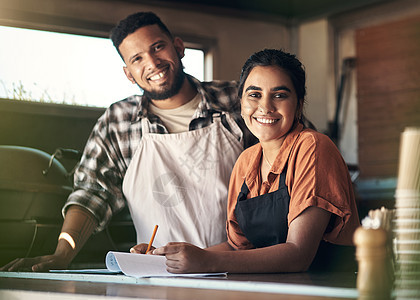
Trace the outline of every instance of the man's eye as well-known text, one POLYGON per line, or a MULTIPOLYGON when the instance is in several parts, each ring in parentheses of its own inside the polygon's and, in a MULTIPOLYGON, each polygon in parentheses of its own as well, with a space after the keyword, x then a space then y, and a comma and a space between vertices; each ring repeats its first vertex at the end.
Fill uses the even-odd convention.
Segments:
POLYGON ((159 44, 155 46, 154 49, 156 51, 162 50, 164 47, 164 45, 163 44, 159 44))
POLYGON ((141 58, 142 57, 138 56, 132 59, 132 63, 136 62, 141 60, 141 58))

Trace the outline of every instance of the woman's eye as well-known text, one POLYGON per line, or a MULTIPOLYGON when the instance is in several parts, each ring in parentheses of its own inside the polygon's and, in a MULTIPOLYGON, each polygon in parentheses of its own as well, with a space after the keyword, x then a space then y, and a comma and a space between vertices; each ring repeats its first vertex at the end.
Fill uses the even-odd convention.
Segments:
POLYGON ((259 98, 260 96, 260 94, 258 93, 250 93, 249 92, 248 97, 253 98, 259 98))
POLYGON ((285 93, 277 93, 279 94, 275 94, 275 98, 278 99, 283 99, 288 97, 289 96, 285 93))

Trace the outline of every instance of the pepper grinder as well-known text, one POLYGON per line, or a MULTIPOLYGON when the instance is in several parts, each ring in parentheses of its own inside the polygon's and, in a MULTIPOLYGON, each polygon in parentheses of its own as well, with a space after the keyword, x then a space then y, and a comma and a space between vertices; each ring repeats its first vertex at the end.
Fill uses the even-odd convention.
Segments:
POLYGON ((356 246, 356 258, 358 262, 357 287, 359 295, 359 299, 367 300, 380 299, 391 299, 391 278, 389 272, 387 259, 388 259, 386 246, 387 242, 387 232, 381 228, 373 229, 360 227, 356 229, 354 236, 354 242, 356 246))

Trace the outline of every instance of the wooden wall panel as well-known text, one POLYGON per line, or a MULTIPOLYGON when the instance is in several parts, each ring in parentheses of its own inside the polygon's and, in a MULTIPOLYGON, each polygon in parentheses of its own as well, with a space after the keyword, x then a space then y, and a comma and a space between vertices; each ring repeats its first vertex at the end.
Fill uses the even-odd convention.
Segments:
POLYGON ((356 30, 357 72, 358 124, 358 148, 360 175, 363 178, 397 177, 400 135, 406 126, 420 126, 420 16, 404 20, 356 30))

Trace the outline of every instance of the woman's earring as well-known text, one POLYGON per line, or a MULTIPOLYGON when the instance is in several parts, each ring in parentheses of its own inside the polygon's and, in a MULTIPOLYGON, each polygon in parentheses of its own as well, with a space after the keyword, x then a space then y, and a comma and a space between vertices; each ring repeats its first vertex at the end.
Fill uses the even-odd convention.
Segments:
POLYGON ((302 112, 298 112, 296 116, 296 118, 298 122, 301 121, 302 117, 302 112))

